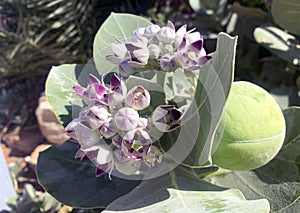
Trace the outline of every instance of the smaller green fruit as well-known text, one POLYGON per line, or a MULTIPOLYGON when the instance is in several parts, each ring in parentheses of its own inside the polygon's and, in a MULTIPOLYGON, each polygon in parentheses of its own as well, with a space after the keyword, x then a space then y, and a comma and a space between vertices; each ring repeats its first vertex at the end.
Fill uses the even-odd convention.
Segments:
POLYGON ((219 127, 216 135, 220 135, 221 139, 219 144, 212 157, 214 163, 223 168, 233 170, 250 170, 255 169, 264 165, 274 158, 282 146, 285 135, 285 121, 281 109, 269 93, 260 87, 254 84, 247 82, 242 81, 238 82, 234 82, 227 100, 219 127))

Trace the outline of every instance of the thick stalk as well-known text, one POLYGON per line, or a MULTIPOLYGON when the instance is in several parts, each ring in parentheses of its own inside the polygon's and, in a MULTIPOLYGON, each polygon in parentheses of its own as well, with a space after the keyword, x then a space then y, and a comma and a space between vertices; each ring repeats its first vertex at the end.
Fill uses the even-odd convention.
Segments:
POLYGON ((157 84, 159 84, 163 89, 164 87, 165 77, 166 73, 162 71, 157 71, 157 79, 156 80, 157 84))

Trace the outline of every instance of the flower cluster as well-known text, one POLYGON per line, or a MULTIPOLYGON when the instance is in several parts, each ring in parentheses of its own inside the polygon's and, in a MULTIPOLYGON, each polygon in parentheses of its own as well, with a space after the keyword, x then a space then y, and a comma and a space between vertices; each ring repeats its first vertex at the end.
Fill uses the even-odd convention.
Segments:
POLYGON ((162 132, 168 132, 178 127, 182 112, 171 105, 160 105, 152 113, 141 113, 142 110, 146 112, 150 104, 151 99, 149 91, 142 86, 138 85, 128 90, 127 86, 121 77, 115 74, 111 75, 109 84, 105 84, 102 75, 99 79, 91 74, 88 77, 88 87, 74 86, 74 93, 82 99, 86 106, 81 109, 78 117, 73 120, 67 125, 66 130, 71 139, 76 141, 81 145, 75 157, 92 160, 97 163, 96 176, 100 176, 106 172, 110 174, 115 169, 120 172, 127 175, 136 173, 141 165, 141 162, 145 162, 148 166, 152 166, 156 163, 160 163, 162 159, 162 150, 153 144, 156 142, 149 134, 152 127, 162 132))
POLYGON ((141 68, 155 69, 167 72, 175 71, 178 68, 189 71, 193 71, 203 66, 212 57, 207 54, 203 47, 203 39, 199 32, 193 32, 194 30, 187 31, 187 27, 185 24, 176 31, 173 23, 169 21, 167 25, 163 27, 153 24, 150 25, 144 28, 139 28, 133 31, 132 41, 126 42, 118 40, 111 47, 114 54, 106 57, 112 63, 118 64, 120 73, 122 77, 127 77, 136 72, 141 71, 141 68))

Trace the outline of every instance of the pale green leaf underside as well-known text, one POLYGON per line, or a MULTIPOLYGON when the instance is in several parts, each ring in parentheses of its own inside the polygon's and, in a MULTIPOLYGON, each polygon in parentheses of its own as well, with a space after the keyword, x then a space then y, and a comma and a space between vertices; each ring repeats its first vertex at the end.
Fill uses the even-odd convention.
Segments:
MULTIPOLYGON (((269 213, 269 206, 268 201, 264 199, 258 200, 245 200, 242 194, 239 190, 232 189, 220 192, 216 192, 208 191, 204 192, 188 191, 184 191, 173 189, 168 189, 170 196, 168 200, 157 203, 143 208, 124 211, 123 212, 133 213, 136 212, 150 212, 178 212, 186 213, 190 212, 213 213, 217 212, 228 213, 238 213, 242 212, 247 213, 269 213)), ((107 210, 106 213, 115 212, 107 210)))
POLYGON ((290 107, 284 110, 283 113, 285 117, 286 125, 286 131, 285 144, 292 143, 296 143, 294 142, 300 141, 300 107, 296 107, 290 107))
POLYGON ((48 76, 46 83, 46 96, 48 101, 52 107, 57 117, 61 124, 66 125, 72 120, 72 115, 76 116, 76 110, 78 109, 74 104, 73 86, 78 85, 86 86, 87 80, 87 75, 90 73, 97 75, 97 70, 96 72, 94 65, 63 64, 65 65, 53 66, 48 76))
POLYGON ((237 37, 231 37, 223 32, 218 35, 217 48, 213 55, 213 57, 200 71, 197 88, 196 91, 195 100, 198 106, 198 111, 200 118, 200 127, 196 144, 191 153, 184 163, 190 166, 201 166, 210 163, 213 146, 215 131, 221 117, 226 100, 227 99, 233 78, 234 71, 235 49, 236 49, 237 37))
POLYGON ((145 27, 151 24, 151 22, 144 18, 130 14, 125 14, 111 13, 111 14, 102 25, 96 35, 94 40, 93 51, 93 57, 97 68, 101 73, 118 72, 116 69, 116 64, 113 64, 104 58, 108 55, 112 55, 113 53, 111 49, 111 45, 116 42, 116 38, 122 41, 125 41, 131 38, 133 30, 134 30, 140 27, 145 27))
POLYGON ((181 171, 173 172, 168 175, 155 179, 145 181, 137 188, 128 194, 111 203, 104 212, 109 213, 121 211, 130 213, 139 212, 179 212, 185 213, 194 212, 208 213, 223 212, 238 213, 242 212, 249 213, 260 213, 269 212, 269 204, 266 199, 254 200, 246 200, 240 191, 235 189, 230 189, 228 190, 216 187, 206 182, 181 171))

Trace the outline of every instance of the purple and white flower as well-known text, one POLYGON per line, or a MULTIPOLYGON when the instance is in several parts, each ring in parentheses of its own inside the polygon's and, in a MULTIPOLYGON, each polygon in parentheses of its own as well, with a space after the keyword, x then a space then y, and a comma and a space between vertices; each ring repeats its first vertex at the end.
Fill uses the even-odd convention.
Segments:
POLYGON ((88 78, 88 84, 87 88, 81 87, 83 86, 77 86, 79 85, 73 87, 74 93, 76 95, 77 95, 82 98, 85 103, 88 104, 92 100, 101 100, 106 92, 108 88, 104 85, 103 80, 103 76, 100 76, 100 80, 93 75, 89 73, 88 78))
POLYGON ((178 61, 182 68, 191 71, 197 69, 201 67, 209 61, 212 57, 206 54, 206 52, 203 47, 203 38, 200 39, 189 44, 186 38, 184 36, 179 46, 177 53, 178 57, 178 61))
POLYGON ((112 118, 109 118, 102 126, 100 129, 100 133, 103 137, 108 139, 113 137, 115 134, 116 136, 117 130, 115 126, 114 122, 112 118))
POLYGON ((115 64, 120 64, 125 58, 129 57, 128 64, 129 64, 133 67, 139 68, 142 67, 148 63, 149 55, 149 51, 147 47, 148 43, 148 39, 146 37, 142 36, 136 36, 132 42, 124 42, 117 40, 117 43, 113 44, 111 47, 113 51, 114 55, 110 55, 106 56, 106 59, 115 64))
POLYGON ((132 175, 136 173, 140 168, 141 164, 141 161, 132 160, 125 155, 121 149, 116 149, 115 151, 114 149, 115 163, 115 167, 117 171, 123 174, 128 175, 132 175))
POLYGON ((123 153, 131 159, 138 160, 140 160, 144 158, 147 154, 152 143, 152 141, 148 133, 145 131, 141 129, 133 129, 135 130, 128 131, 124 136, 122 142, 122 149, 123 153))
POLYGON ((113 50, 114 55, 110 55, 106 56, 106 59, 115 64, 118 64, 125 58, 128 51, 126 47, 125 42, 123 42, 117 39, 117 43, 112 44, 111 46, 112 52, 113 50))
POLYGON ((183 25, 176 31, 175 40, 175 44, 177 48, 180 44, 183 38, 185 37, 189 43, 192 43, 196 41, 201 39, 201 36, 199 32, 194 32, 195 28, 191 30, 187 31, 187 25, 183 25))
POLYGON ((154 111, 152 115, 152 121, 154 125, 159 131, 164 132, 169 132, 175 129, 180 126, 181 125, 179 125, 182 114, 182 112, 174 107, 173 105, 159 105, 154 111))
POLYGON ((148 44, 148 40, 146 37, 140 36, 142 37, 138 37, 135 42, 126 42, 125 45, 128 51, 129 57, 130 57, 130 61, 128 62, 131 66, 136 68, 140 68, 147 64, 148 63, 149 55, 149 50, 147 46, 148 44))
POLYGON ((151 146, 147 154, 144 158, 145 163, 149 166, 154 166, 156 162, 157 163, 161 163, 163 156, 163 154, 161 150, 155 146, 151 146))
POLYGON ((110 114, 108 111, 107 107, 101 104, 93 104, 93 105, 83 108, 80 113, 80 117, 84 120, 85 120, 88 125, 91 129, 97 129, 101 127, 107 120, 110 115, 110 114))
POLYGON ((127 106, 131 107, 137 110, 142 110, 146 108, 150 105, 150 95, 149 93, 144 87, 140 86, 136 86, 130 90, 129 91, 125 98, 125 102, 127 106))
POLYGON ((100 142, 100 138, 101 138, 98 130, 94 130, 90 128, 82 121, 83 122, 79 122, 74 128, 75 135, 78 142, 80 144, 82 149, 86 149, 92 147, 96 145, 100 142))
POLYGON ((115 74, 114 73, 111 77, 110 82, 110 87, 106 94, 104 94, 104 99, 106 103, 110 106, 115 106, 121 103, 124 99, 125 95, 127 92, 127 88, 125 84, 121 78, 115 74))
POLYGON ((134 69, 130 64, 129 61, 130 63, 130 59, 131 58, 127 57, 123 59, 118 66, 120 75, 124 78, 128 78, 130 75, 134 74, 135 70, 134 69))

